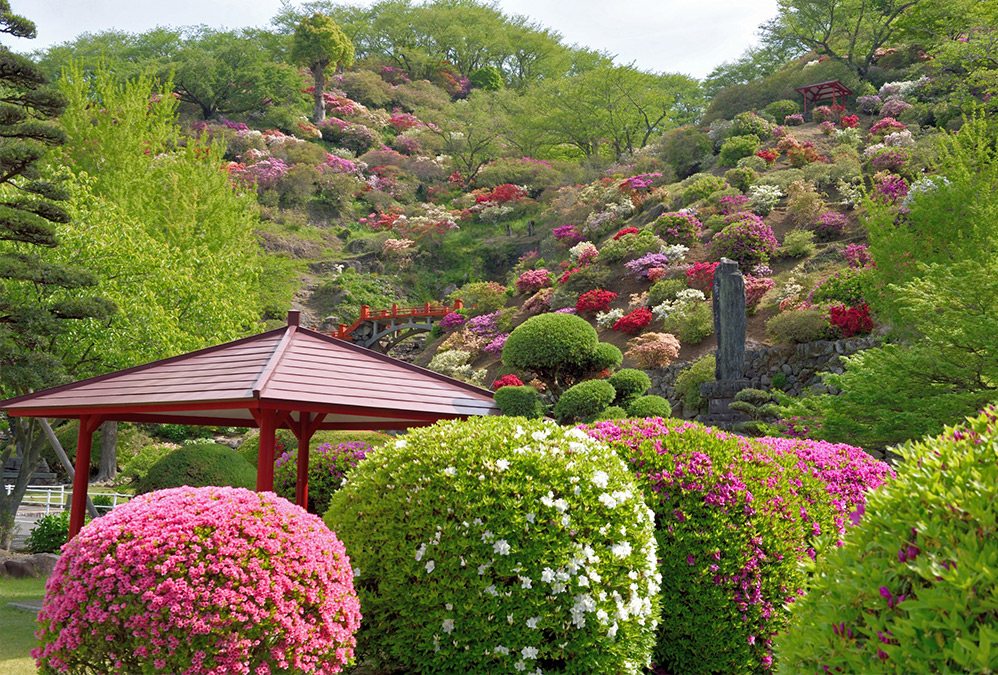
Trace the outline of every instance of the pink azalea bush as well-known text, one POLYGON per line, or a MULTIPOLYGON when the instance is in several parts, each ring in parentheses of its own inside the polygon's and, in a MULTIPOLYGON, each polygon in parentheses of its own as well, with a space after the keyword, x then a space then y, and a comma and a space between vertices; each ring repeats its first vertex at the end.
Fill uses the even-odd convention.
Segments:
POLYGON ((543 288, 550 286, 552 283, 551 273, 546 269, 542 268, 540 269, 524 271, 518 278, 516 282, 516 287, 519 293, 534 293, 543 288))
POLYGON ((610 444, 629 464, 655 517, 662 579, 663 612, 653 659, 663 672, 693 675, 712 673, 765 673, 774 670, 772 639, 788 625, 788 608, 803 592, 807 578, 801 564, 821 555, 821 534, 843 535, 853 512, 863 507, 868 491, 884 483, 891 474, 889 467, 851 446, 784 439, 747 439, 687 421, 651 418, 596 423, 583 429, 591 436, 610 444))
POLYGON ((46 588, 46 598, 38 617, 41 646, 32 651, 41 672, 194 675, 339 673, 352 659, 361 616, 350 564, 343 545, 321 520, 276 495, 226 487, 183 487, 142 495, 89 524, 66 545, 46 588))
MULTIPOLYGON (((335 444, 323 443, 310 452, 308 472, 308 491, 309 511, 321 515, 327 510, 331 495, 342 486, 346 479, 346 474, 365 458, 373 448, 367 443, 359 441, 353 441, 335 444)), ((296 498, 297 478, 297 450, 283 453, 275 462, 275 472, 274 476, 275 492, 280 496, 292 501, 296 498)))
POLYGON ((719 260, 723 257, 733 259, 743 266, 748 267, 761 262, 767 262, 775 252, 779 245, 771 227, 755 214, 744 214, 744 217, 728 226, 714 236, 707 246, 708 254, 712 260, 719 260))

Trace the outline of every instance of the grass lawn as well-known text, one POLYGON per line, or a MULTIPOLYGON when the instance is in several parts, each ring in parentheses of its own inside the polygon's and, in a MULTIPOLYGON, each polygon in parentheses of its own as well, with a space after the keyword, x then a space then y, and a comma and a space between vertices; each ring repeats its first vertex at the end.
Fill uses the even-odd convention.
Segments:
POLYGON ((33 634, 36 628, 35 613, 8 607, 6 603, 41 599, 44 595, 45 578, 19 580, 9 579, 0 579, 0 626, 2 626, 2 640, 0 640, 0 673, 7 675, 36 675, 35 661, 29 655, 30 650, 37 645, 33 634))

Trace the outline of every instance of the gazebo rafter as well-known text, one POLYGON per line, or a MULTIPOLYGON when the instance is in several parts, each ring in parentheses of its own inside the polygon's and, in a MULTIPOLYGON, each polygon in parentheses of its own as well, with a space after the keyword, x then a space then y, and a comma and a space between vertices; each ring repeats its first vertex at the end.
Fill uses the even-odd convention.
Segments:
POLYGON ((844 98, 854 93, 849 89, 839 80, 816 83, 794 89, 799 93, 801 93, 804 99, 804 113, 808 113, 808 103, 811 102, 812 106, 823 100, 831 99, 834 106, 838 97, 844 98))
POLYGON ((299 312, 291 311, 286 326, 243 339, 0 402, 0 407, 13 416, 68 418, 80 421, 69 536, 74 536, 83 525, 93 432, 105 421, 251 427, 260 428, 257 491, 273 490, 276 430, 289 429, 299 441, 296 503, 307 506, 309 445, 318 430, 393 430, 432 424, 440 420, 498 413, 491 392, 299 326, 299 312))

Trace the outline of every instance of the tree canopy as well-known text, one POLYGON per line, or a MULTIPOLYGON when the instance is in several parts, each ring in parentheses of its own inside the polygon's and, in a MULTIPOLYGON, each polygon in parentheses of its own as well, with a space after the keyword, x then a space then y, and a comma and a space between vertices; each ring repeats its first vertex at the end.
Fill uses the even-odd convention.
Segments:
POLYGON ((337 68, 352 65, 355 57, 353 43, 330 17, 317 13, 300 21, 294 32, 292 51, 290 55, 292 62, 306 66, 312 71, 314 79, 314 109, 312 119, 316 124, 325 119, 325 108, 322 96, 325 83, 325 69, 331 65, 337 68))

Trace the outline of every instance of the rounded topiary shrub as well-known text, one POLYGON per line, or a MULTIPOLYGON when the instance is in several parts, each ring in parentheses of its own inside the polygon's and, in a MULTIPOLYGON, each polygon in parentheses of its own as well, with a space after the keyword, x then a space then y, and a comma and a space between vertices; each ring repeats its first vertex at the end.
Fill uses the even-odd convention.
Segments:
POLYGON ((850 510, 862 503, 864 490, 879 485, 890 470, 855 447, 789 441, 757 442, 690 422, 657 418, 594 423, 587 433, 612 444, 632 466, 650 508, 655 512, 662 581, 662 617, 653 661, 667 673, 699 674, 734 673, 753 674, 767 671, 774 664, 770 640, 787 625, 786 604, 794 601, 805 582, 804 562, 808 563, 821 552, 817 536, 842 532, 850 510))
MULTIPOLYGON (((254 467, 258 467, 259 457, 259 432, 253 432, 242 441, 237 448, 240 454, 254 467)), ((275 460, 286 452, 294 452, 297 448, 297 440, 292 432, 287 429, 278 429, 275 433, 275 445, 274 454, 275 460)))
POLYGON ((564 392, 558 400, 553 409, 553 415, 560 423, 568 423, 590 420, 603 411, 613 403, 616 397, 616 392, 613 386, 606 380, 587 380, 574 385, 564 392))
POLYGON ((502 360, 504 365, 510 368, 554 375, 585 364, 594 352, 598 343, 597 331, 584 319, 575 315, 549 313, 531 317, 512 331, 502 350, 502 360))
POLYGON ((755 214, 745 214, 741 219, 729 225, 711 239, 708 245, 708 253, 711 260, 720 260, 723 256, 736 261, 746 270, 751 265, 768 262, 779 246, 771 227, 755 214))
POLYGON ((842 547, 829 552, 819 562, 806 596, 794 604, 790 631, 776 642, 782 673, 982 673, 998 670, 998 653, 994 645, 995 627, 998 623, 996 561, 998 557, 998 507, 994 487, 998 482, 998 419, 993 408, 935 438, 907 445, 899 451, 904 460, 897 465, 897 478, 871 495, 857 527, 851 528, 842 547))
POLYGON ((145 477, 141 479, 136 489, 136 494, 145 494, 153 491, 184 486, 200 487, 207 486, 226 486, 252 488, 256 485, 256 470, 236 451, 224 445, 213 443, 185 445, 164 455, 150 467, 145 477))
POLYGON ((613 404, 626 408, 631 401, 644 394, 651 386, 651 379, 644 371, 627 367, 613 373, 607 380, 613 387, 616 393, 613 404))
POLYGON ((530 386, 505 386, 495 391, 494 398, 496 404, 504 415, 525 417, 529 419, 544 417, 545 409, 538 392, 530 386))
POLYGON ((647 664, 658 614, 656 557, 652 518, 622 461, 610 449, 579 432, 547 422, 493 417, 447 422, 415 430, 359 465, 347 485, 335 494, 324 520, 347 542, 365 618, 358 636, 358 657, 410 672, 443 674, 536 672, 594 674, 638 673, 647 664))
MULTIPOLYGON (((309 513, 324 514, 328 508, 330 496, 345 483, 347 473, 351 470, 373 450, 372 445, 360 441, 334 444, 323 443, 309 452, 308 483, 308 509, 309 513)), ((295 501, 297 485, 297 451, 282 454, 275 463, 274 490, 277 494, 291 501, 295 501)))
POLYGON ((648 395, 638 397, 629 404, 627 408, 628 417, 644 418, 657 417, 667 418, 671 416, 672 410, 671 405, 666 398, 656 395, 648 395))
POLYGON ((41 672, 184 674, 248 673, 327 674, 339 672, 351 660, 361 613, 352 580, 352 571, 342 545, 318 518, 272 494, 227 487, 188 488, 183 487, 140 496, 87 525, 65 548, 48 583, 37 634, 42 646, 32 651, 41 672))

